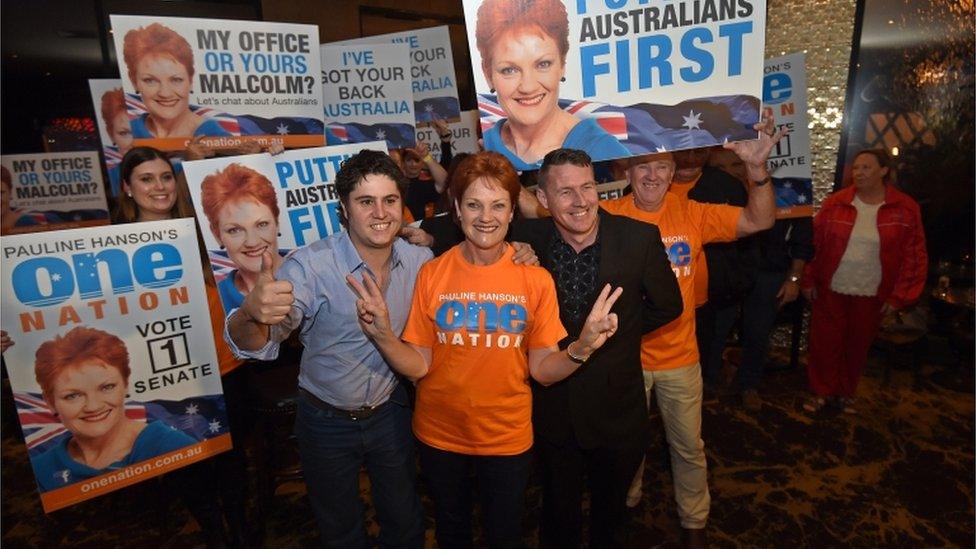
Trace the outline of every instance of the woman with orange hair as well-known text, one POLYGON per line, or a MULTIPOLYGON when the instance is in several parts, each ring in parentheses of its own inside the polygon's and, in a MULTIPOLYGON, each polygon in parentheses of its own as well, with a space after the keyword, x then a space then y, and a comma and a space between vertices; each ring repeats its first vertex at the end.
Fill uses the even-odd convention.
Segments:
POLYGON ((117 197, 120 189, 119 161, 111 162, 110 157, 120 158, 133 147, 133 138, 127 113, 123 91, 119 87, 103 93, 101 100, 101 115, 108 135, 114 146, 106 145, 106 162, 110 164, 107 169, 110 181, 111 195, 117 197))
POLYGON ((383 295, 373 279, 346 278, 361 297, 357 305, 362 329, 372 339, 393 369, 418 382, 413 427, 419 442, 421 465, 435 504, 436 539, 441 547, 471 546, 471 493, 469 470, 473 468, 478 482, 489 547, 520 547, 524 490, 528 479, 533 441, 530 378, 546 386, 572 375, 617 329, 617 317, 609 311, 621 293, 606 286, 590 313, 579 339, 570 343, 565 352, 556 346, 567 334, 560 320, 555 284, 546 269, 513 263, 513 249, 505 240, 521 187, 513 166, 499 153, 483 152, 465 158, 457 167, 448 187, 455 215, 466 240, 423 266, 417 277, 411 310, 401 339, 392 333, 383 295))
POLYGON ((124 342, 117 336, 94 328, 79 326, 40 345, 36 352, 35 375, 46 403, 71 436, 65 438, 49 450, 31 461, 42 492, 52 490, 151 458, 196 443, 192 437, 160 421, 146 423, 128 418, 125 412, 125 401, 130 373, 129 354, 124 342))
POLYGON ((478 9, 475 36, 483 73, 507 119, 500 121, 484 133, 484 148, 505 154, 518 171, 538 169, 545 154, 560 147, 585 150, 594 161, 608 160, 631 155, 623 145, 598 125, 594 118, 582 120, 561 109, 558 104, 560 83, 565 81, 565 68, 568 49, 568 17, 564 3, 559 0, 485 0, 478 9))
POLYGON ((215 120, 201 117, 191 110, 189 101, 194 73, 193 51, 188 42, 178 33, 158 23, 153 24, 126 32, 123 44, 123 56, 130 80, 143 101, 147 112, 131 120, 132 135, 136 138, 152 138, 181 137, 201 135, 212 136, 225 136, 232 135, 215 120))
POLYGON ((276 193, 272 183, 263 175, 248 167, 234 163, 227 166, 222 170, 206 177, 201 184, 201 198, 202 208, 208 220, 210 229, 237 268, 218 284, 221 299, 227 311, 240 306, 248 292, 253 288, 262 269, 262 255, 269 250, 277 268, 281 261, 278 248, 279 210, 276 193))

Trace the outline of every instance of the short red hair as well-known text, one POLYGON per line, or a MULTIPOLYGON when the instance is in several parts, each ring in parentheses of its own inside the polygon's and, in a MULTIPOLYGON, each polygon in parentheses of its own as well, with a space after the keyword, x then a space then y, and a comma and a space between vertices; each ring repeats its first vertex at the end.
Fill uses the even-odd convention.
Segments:
POLYGON ((147 26, 131 30, 126 33, 123 43, 123 58, 127 67, 130 80, 135 86, 136 82, 136 67, 139 61, 147 55, 168 55, 185 67, 190 77, 194 76, 194 65, 193 52, 189 43, 179 34, 165 26, 158 23, 153 23, 147 26))
POLYGON ((518 175, 511 163, 501 154, 491 151, 483 151, 466 157, 458 164, 453 173, 448 188, 449 195, 453 201, 459 201, 471 184, 482 178, 492 181, 504 190, 508 192, 513 209, 516 206, 521 187, 518 175))
POLYGON ((248 167, 235 163, 228 165, 222 170, 208 176, 201 182, 201 205, 212 232, 219 240, 219 214, 224 205, 230 202, 250 199, 269 208, 277 222, 280 213, 276 192, 272 183, 262 174, 248 167))
POLYGON ((483 70, 488 73, 491 63, 491 52, 497 41, 508 32, 516 30, 526 30, 539 32, 555 41, 560 53, 562 63, 565 63, 569 47, 568 36, 569 32, 567 11, 562 1, 558 0, 485 0, 478 9, 475 34, 476 44, 481 56, 483 70))
POLYGON ((113 130, 113 119, 119 114, 126 113, 126 106, 123 92, 121 88, 115 88, 103 94, 101 100, 101 114, 106 126, 106 130, 111 134, 113 130))
POLYGON ((73 366, 92 360, 98 360, 118 370, 127 384, 130 375, 129 356, 125 343, 116 335, 90 327, 79 326, 40 345, 35 353, 35 378, 41 389, 45 400, 51 401, 54 381, 61 373, 73 366))

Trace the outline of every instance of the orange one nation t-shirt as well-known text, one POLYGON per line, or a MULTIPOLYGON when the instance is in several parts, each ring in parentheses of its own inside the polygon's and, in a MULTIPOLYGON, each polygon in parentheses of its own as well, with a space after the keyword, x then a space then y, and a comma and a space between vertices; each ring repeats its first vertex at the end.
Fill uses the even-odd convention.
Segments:
POLYGON ((636 206, 632 194, 613 200, 600 203, 609 212, 654 224, 659 228, 663 243, 678 283, 683 305, 682 313, 678 318, 642 338, 641 355, 642 365, 645 370, 666 370, 692 365, 699 361, 695 332, 695 282, 696 272, 704 263, 703 245, 712 242, 735 241, 737 221, 743 208, 726 205, 698 203, 668 192, 660 209, 655 212, 643 211, 636 206))
POLYGON ((415 435, 425 444, 442 450, 471 455, 515 455, 527 451, 533 444, 531 417, 532 396, 529 383, 528 350, 555 347, 567 334, 560 321, 555 286, 550 274, 540 267, 512 264, 513 249, 509 246, 499 261, 487 266, 477 266, 468 262, 461 253, 461 244, 423 266, 418 274, 411 310, 401 338, 406 342, 433 350, 430 371, 418 382, 413 424, 415 435))

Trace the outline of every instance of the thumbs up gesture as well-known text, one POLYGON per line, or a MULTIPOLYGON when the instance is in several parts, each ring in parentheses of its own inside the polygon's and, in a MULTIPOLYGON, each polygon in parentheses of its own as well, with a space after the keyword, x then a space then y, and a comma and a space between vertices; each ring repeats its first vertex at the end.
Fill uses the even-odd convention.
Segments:
POLYGON ((262 256, 262 262, 261 271, 252 290, 247 294, 241 307, 244 313, 259 323, 269 325, 277 324, 286 318, 294 301, 293 286, 289 281, 276 281, 274 274, 274 259, 270 251, 266 250, 262 256))

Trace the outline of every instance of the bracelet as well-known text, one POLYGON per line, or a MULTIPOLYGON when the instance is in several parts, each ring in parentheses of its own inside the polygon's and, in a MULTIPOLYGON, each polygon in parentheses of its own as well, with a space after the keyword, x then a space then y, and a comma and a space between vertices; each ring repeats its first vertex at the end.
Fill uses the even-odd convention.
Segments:
POLYGON ((424 156, 422 160, 425 162, 434 162, 434 160, 431 154, 429 153, 425 156, 424 156))
POLYGON ((451 138, 451 134, 450 133, 441 135, 440 136, 441 141, 448 140, 451 138))
POLYGON ((766 176, 763 180, 759 181, 754 181, 753 184, 758 187, 764 186, 770 182, 771 182, 771 176, 766 176))
POLYGON ((570 350, 570 346, 567 346, 566 351, 567 356, 569 360, 577 364, 581 365, 587 361, 591 357, 588 355, 584 356, 580 356, 576 355, 570 350))

